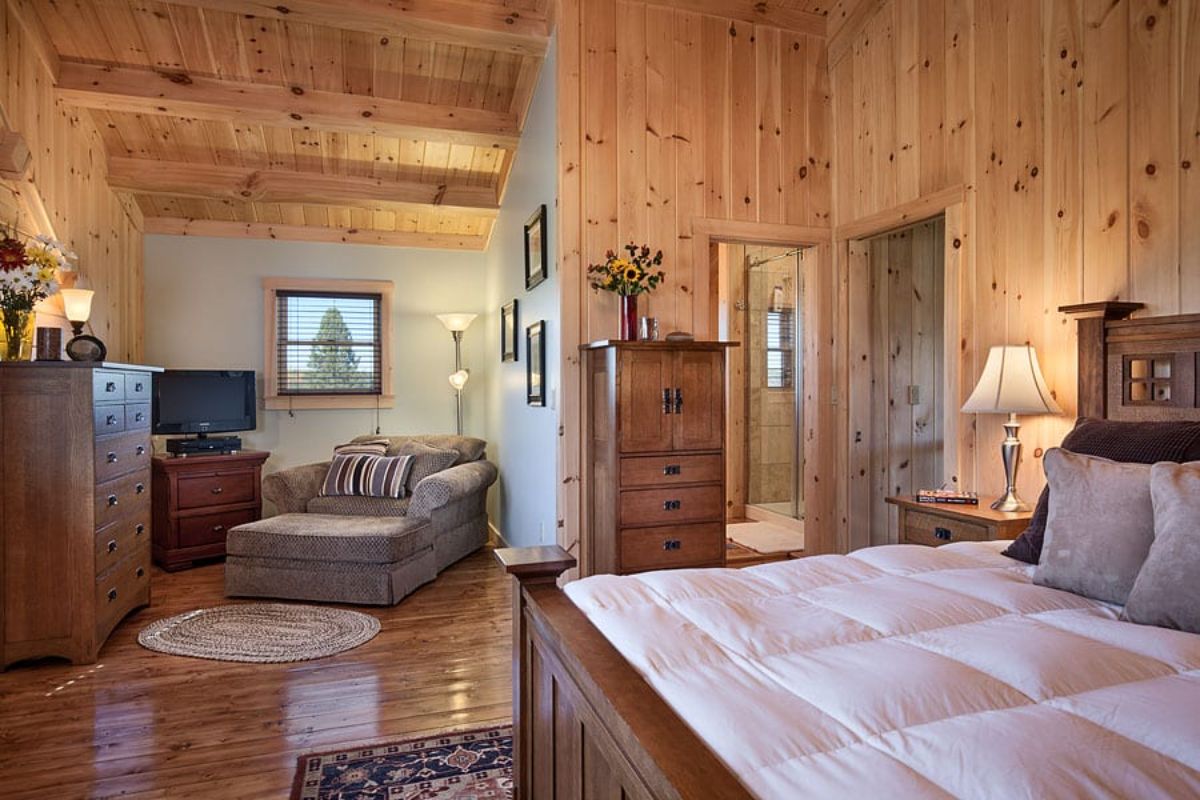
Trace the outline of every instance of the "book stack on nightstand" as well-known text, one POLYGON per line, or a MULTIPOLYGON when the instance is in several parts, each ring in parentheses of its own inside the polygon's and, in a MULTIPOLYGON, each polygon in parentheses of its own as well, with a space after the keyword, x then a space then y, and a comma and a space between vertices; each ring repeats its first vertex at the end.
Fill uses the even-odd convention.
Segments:
POLYGON ((985 505, 949 504, 918 502, 914 496, 886 497, 887 503, 897 506, 899 510, 900 543, 936 546, 961 541, 983 541, 1016 539, 1028 525, 1032 512, 998 512, 985 505))

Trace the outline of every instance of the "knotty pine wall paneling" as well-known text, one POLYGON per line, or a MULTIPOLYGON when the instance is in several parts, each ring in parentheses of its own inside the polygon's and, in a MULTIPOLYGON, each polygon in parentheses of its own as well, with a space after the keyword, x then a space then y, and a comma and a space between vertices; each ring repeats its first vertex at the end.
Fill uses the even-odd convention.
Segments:
POLYGON ((731 2, 729 16, 720 15, 721 3, 705 3, 703 13, 681 4, 640 0, 557 0, 555 14, 558 41, 560 202, 559 269, 563 270, 563 370, 559 472, 560 543, 577 555, 578 485, 586 480, 579 457, 580 399, 577 344, 617 334, 616 299, 590 290, 583 275, 587 265, 602 260, 606 251, 632 241, 663 249, 666 281, 651 297, 642 299, 640 313, 658 317, 661 332, 684 330, 703 338, 716 335, 707 288, 711 266, 693 248, 694 220, 701 219, 828 228, 831 222, 832 160, 831 100, 824 38, 743 20, 745 3, 731 2))
MULTIPOLYGON (((964 384, 972 385, 990 346, 1028 342, 1036 347, 1048 381, 1066 415, 1023 419, 1024 462, 1019 477, 1020 492, 1032 503, 1043 484, 1040 456, 1069 430, 1076 407, 1075 325, 1056 310, 1062 304, 1118 298, 1146 303, 1151 314, 1200 312, 1200 0, 888 0, 839 0, 831 11, 829 51, 834 113, 834 224, 839 228, 959 185, 965 190, 963 262, 972 265, 960 288, 968 316, 960 365, 964 384)), ((985 496, 1002 492, 1003 476, 998 451, 1003 434, 1000 417, 979 415, 959 448, 970 457, 958 479, 985 496)))
MULTIPOLYGON (((78 272, 96 292, 90 321, 92 329, 108 346, 110 360, 137 363, 141 358, 143 341, 142 218, 137 206, 107 189, 104 145, 88 114, 55 101, 52 77, 8 3, 0 3, 0 106, 8 125, 24 137, 34 158, 28 181, 0 181, 0 212, 4 225, 15 225, 30 234, 45 233, 58 237, 79 255, 78 272)), ((65 323, 61 316, 61 301, 50 300, 39 324, 65 323)))

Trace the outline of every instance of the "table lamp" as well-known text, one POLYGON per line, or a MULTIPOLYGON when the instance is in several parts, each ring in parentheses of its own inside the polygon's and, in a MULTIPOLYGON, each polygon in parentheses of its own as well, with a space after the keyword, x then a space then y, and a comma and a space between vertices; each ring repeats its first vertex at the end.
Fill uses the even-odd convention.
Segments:
POLYGON ((1030 507, 1018 497, 1015 486, 1021 451, 1017 414, 1061 414, 1062 410, 1051 395, 1040 369, 1036 353, 1032 346, 997 346, 991 348, 982 374, 974 390, 962 408, 964 413, 1008 413, 1008 420, 1004 424, 1006 436, 1001 446, 1001 450, 1006 479, 1006 490, 1004 495, 991 504, 992 509, 1005 512, 1026 511, 1030 507))
POLYGON ((100 339, 91 335, 84 334, 83 327, 90 317, 92 303, 94 295, 92 290, 77 288, 65 288, 60 290, 63 302, 65 314, 72 327, 74 336, 66 345, 66 352, 71 359, 77 361, 103 361, 107 355, 107 348, 100 339))

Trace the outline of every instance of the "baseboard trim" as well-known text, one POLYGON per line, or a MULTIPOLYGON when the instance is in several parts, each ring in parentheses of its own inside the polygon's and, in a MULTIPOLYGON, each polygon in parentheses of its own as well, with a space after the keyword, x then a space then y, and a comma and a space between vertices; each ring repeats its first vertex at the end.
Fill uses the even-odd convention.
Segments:
POLYGON ((510 546, 505 539, 497 527, 496 527, 489 518, 488 523, 488 527, 490 534, 493 538, 498 548, 507 548, 510 546))

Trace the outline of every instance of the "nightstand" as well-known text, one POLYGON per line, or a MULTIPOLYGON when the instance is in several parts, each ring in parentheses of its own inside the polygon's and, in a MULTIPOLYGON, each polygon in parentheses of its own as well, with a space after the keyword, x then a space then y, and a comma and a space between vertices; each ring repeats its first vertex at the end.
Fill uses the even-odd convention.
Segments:
POLYGON ((970 505, 921 503, 910 497, 887 497, 886 502, 899 508, 900 543, 936 546, 961 541, 983 541, 1016 539, 1028 525, 1032 512, 996 512, 986 504, 970 505))

